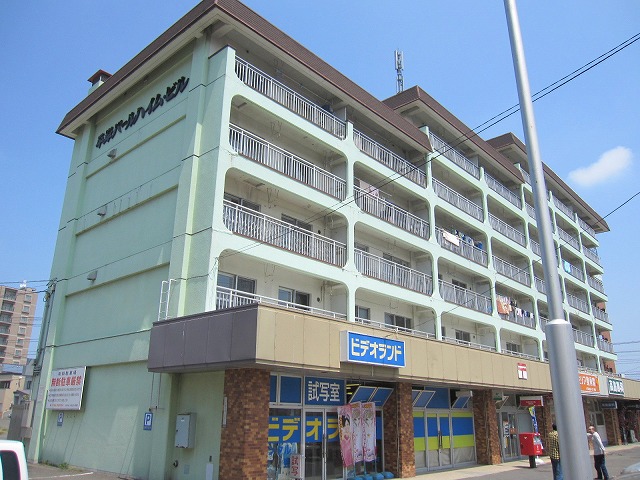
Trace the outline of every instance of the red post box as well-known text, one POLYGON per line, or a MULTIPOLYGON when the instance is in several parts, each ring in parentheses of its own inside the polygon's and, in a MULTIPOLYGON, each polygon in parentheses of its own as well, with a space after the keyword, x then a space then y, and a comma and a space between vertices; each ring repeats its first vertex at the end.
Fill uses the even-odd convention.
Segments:
POLYGON ((543 451, 543 448, 539 433, 528 432, 519 434, 520 446, 521 455, 529 457, 530 465, 531 468, 536 468, 535 457, 541 455, 543 451))

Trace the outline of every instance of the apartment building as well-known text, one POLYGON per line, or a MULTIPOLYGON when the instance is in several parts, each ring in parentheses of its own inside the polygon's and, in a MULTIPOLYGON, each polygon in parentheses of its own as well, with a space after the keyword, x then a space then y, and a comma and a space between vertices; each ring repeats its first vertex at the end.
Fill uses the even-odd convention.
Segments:
POLYGON ((0 285, 0 364, 11 365, 26 365, 38 295, 34 289, 25 286, 13 287, 0 285))
MULTIPOLYGON (((34 429, 28 444, 30 459, 89 467, 141 478, 290 478, 300 458, 305 479, 344 479, 355 473, 386 471, 400 479, 429 471, 510 460, 519 456, 518 433, 535 429, 529 404, 542 433, 551 429, 553 404, 544 330, 549 317, 525 146, 511 133, 485 142, 418 86, 380 101, 236 0, 204 0, 113 75, 99 70, 88 95, 65 116, 57 132, 75 140, 51 277, 61 279, 48 292, 43 354, 36 359, 34 429), (339 438, 346 405, 371 415, 376 453, 344 469, 339 438)), ((586 415, 611 443, 622 441, 617 405, 639 406, 640 384, 616 375, 597 234, 608 231, 607 223, 549 168, 545 169, 566 318, 573 327, 586 415)))

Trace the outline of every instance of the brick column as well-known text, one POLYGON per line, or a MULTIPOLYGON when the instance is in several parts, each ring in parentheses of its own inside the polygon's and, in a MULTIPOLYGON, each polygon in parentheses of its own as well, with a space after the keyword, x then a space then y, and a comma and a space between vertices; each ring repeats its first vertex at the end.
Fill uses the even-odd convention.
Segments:
POLYGON ((545 447, 545 455, 546 453, 546 447, 548 440, 548 435, 552 430, 552 425, 553 423, 551 411, 551 407, 553 403, 553 396, 549 394, 547 395, 543 395, 543 407, 536 407, 536 414, 540 436, 543 442, 543 447, 545 447))
POLYGON ((225 371, 224 388, 224 395, 227 400, 227 408, 226 427, 222 428, 220 452, 219 480, 234 480, 240 478, 247 480, 264 480, 266 476, 268 445, 268 427, 270 380, 270 371, 251 369, 232 369, 225 371))
POLYGON ((605 422, 607 437, 609 441, 609 445, 619 445, 623 443, 622 438, 617 410, 609 409, 603 410, 605 422))
POLYGON ((385 470, 392 472, 398 478, 415 477, 415 469, 413 414, 411 384, 405 383, 397 383, 393 393, 383 408, 384 420, 383 424, 384 430, 384 454, 385 470))
POLYGON ((501 463, 501 448, 498 425, 496 406, 490 390, 473 390, 473 408, 475 436, 477 459, 478 463, 490 465, 501 463))

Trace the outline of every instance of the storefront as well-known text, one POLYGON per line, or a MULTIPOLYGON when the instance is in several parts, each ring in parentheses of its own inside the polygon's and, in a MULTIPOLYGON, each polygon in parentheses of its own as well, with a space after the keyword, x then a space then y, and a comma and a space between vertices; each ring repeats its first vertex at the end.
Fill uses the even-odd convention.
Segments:
POLYGON ((506 462, 520 459, 520 454, 519 433, 534 431, 533 418, 528 406, 521 406, 518 395, 511 393, 509 394, 501 395, 501 399, 497 400, 498 432, 501 444, 501 456, 502 462, 506 462))

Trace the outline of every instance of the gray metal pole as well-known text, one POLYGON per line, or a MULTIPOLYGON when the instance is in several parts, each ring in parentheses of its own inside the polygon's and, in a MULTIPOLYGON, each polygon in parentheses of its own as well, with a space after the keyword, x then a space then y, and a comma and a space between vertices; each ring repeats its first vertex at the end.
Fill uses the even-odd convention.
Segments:
POLYGON ((550 218, 547 193, 538 142, 525 58, 515 0, 504 0, 518 90, 523 126, 524 128, 537 223, 539 231, 546 288, 551 320, 545 328, 547 342, 555 411, 561 448, 561 463, 564 476, 567 480, 583 480, 593 478, 593 473, 588 448, 583 407, 578 378, 575 346, 571 324, 564 319, 563 298, 559 278, 550 218))

